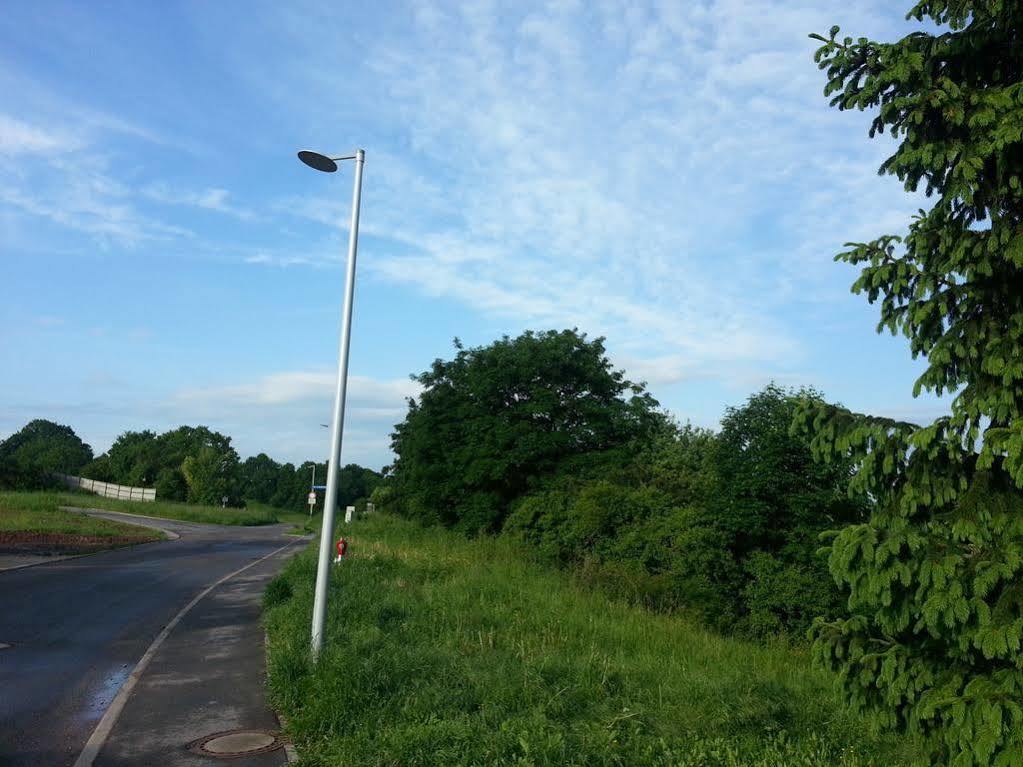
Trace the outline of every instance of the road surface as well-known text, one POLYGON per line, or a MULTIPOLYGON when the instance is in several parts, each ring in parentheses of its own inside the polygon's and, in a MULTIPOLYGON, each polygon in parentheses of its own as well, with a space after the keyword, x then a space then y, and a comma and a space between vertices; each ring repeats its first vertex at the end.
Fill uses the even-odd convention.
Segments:
MULTIPOLYGON (((57 767, 74 764, 115 695, 155 638, 186 604, 222 577, 296 540, 283 534, 288 526, 226 527, 160 520, 151 524, 177 533, 180 538, 0 573, 0 765, 7 767, 57 767)), ((262 570, 263 583, 298 546, 292 546, 251 571, 262 570)), ((133 734, 115 726, 110 743, 124 753, 135 738, 133 734)), ((121 718, 131 722, 143 706, 130 697, 121 718)), ((216 610, 216 591, 195 606, 209 613, 216 610)), ((210 670, 230 668, 232 658, 221 658, 208 665, 210 670)), ((259 583, 250 586, 249 602, 257 604, 259 583)), ((115 754, 97 759, 96 764, 118 761, 115 754)), ((168 635, 168 654, 173 653, 175 634, 168 635)), ((164 701, 158 705, 173 708, 177 703, 164 701)), ((160 657, 154 666, 172 662, 160 657)), ((220 589, 231 588, 231 580, 220 589)), ((204 735, 193 730, 192 737, 204 735)))

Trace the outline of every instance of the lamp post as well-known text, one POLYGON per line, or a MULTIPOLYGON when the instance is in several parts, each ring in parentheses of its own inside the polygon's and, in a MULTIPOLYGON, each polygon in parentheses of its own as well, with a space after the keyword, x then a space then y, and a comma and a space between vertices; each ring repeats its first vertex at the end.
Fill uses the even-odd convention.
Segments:
POLYGON ((336 172, 338 161, 355 160, 354 184, 346 274, 345 292, 339 352, 339 363, 331 429, 331 448, 329 457, 311 631, 311 651, 314 659, 318 657, 322 646, 327 604, 327 596, 333 538, 334 514, 337 503, 343 426, 347 384, 350 337, 354 292, 362 175, 365 151, 359 148, 354 154, 334 158, 306 150, 298 152, 299 159, 311 168, 324 172, 336 172))

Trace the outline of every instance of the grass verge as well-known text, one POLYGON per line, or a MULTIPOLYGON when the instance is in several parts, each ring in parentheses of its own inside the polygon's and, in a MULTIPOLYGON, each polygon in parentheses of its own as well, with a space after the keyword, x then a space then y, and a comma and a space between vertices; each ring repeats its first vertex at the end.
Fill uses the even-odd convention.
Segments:
POLYGON ((830 677, 811 668, 804 653, 785 647, 765 647, 712 635, 677 617, 656 615, 581 588, 565 575, 528 564, 506 540, 472 541, 380 514, 347 528, 351 544, 349 560, 333 571, 325 651, 315 668, 308 659, 308 634, 315 573, 314 546, 293 559, 265 592, 269 684, 272 702, 284 713, 304 765, 675 765, 691 767, 789 767, 899 765, 913 755, 912 743, 881 738, 840 705, 830 677))
POLYGON ((163 539, 163 533, 154 529, 97 518, 83 514, 61 510, 56 494, 20 493, 0 493, 0 551, 23 553, 74 553, 91 551, 163 539))
POLYGON ((270 506, 256 509, 235 509, 159 501, 151 502, 135 502, 112 499, 88 493, 66 492, 0 492, 0 503, 12 508, 19 508, 27 510, 38 510, 63 506, 101 509, 161 518, 202 523, 249 526, 278 523, 278 516, 270 506))
POLYGON ((317 512, 311 517, 306 513, 284 510, 254 501, 248 501, 246 506, 249 510, 274 516, 278 522, 290 524, 294 527, 287 534, 303 535, 317 532, 320 528, 323 513, 317 512))

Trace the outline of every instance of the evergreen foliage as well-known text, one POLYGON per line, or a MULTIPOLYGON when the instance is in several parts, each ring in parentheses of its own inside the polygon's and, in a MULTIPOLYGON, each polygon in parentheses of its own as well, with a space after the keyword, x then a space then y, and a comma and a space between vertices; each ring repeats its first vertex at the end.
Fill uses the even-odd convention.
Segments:
POLYGON ((880 330, 904 333, 914 355, 928 360, 913 392, 954 393, 950 414, 924 426, 859 415, 818 402, 806 402, 793 428, 810 435, 820 457, 858 462, 852 487, 877 499, 879 505, 868 521, 839 531, 828 551, 831 572, 850 592, 851 617, 815 626, 816 655, 839 672, 851 702, 874 712, 880 722, 924 735, 932 748, 925 764, 1023 765, 1023 517, 1019 489, 1023 482, 1023 5, 1013 0, 935 0, 914 5, 908 16, 940 28, 915 32, 892 44, 840 36, 835 26, 815 56, 828 78, 827 92, 838 109, 876 109, 870 135, 887 131, 900 142, 879 172, 897 176, 909 191, 923 190, 934 202, 913 219, 905 236, 887 234, 867 243, 852 243, 836 258, 862 268, 853 290, 880 304, 880 330))

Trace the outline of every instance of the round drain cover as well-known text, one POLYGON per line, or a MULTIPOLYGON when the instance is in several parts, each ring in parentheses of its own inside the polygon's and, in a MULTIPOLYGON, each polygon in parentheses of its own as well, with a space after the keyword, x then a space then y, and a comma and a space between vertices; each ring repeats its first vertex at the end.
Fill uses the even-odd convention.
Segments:
POLYGON ((281 747, 282 743, 276 735, 265 731, 253 730, 234 730, 224 732, 214 733, 189 744, 188 749, 207 756, 223 758, 230 758, 269 752, 281 747))

